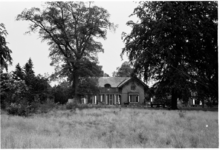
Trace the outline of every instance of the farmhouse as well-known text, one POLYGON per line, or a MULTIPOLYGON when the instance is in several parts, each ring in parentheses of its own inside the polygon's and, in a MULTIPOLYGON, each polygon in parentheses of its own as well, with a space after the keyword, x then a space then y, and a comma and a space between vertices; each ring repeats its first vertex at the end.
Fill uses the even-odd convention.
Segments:
POLYGON ((146 84, 136 77, 99 77, 98 80, 99 93, 95 95, 88 95, 82 99, 82 103, 86 104, 90 103, 91 104, 95 104, 114 105, 119 105, 138 104, 143 104, 144 102, 145 97, 145 93, 148 87, 146 84))

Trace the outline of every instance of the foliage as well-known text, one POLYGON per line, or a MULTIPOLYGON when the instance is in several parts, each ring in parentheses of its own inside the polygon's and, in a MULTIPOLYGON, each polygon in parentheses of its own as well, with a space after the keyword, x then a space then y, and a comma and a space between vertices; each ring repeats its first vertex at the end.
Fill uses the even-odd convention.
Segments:
POLYGON ((6 69, 7 72, 8 68, 8 64, 12 64, 12 60, 11 55, 12 51, 8 48, 7 43, 5 38, 8 33, 7 32, 3 23, 0 23, 0 66, 2 70, 5 69, 6 69))
POLYGON ((50 46, 50 56, 52 60, 51 66, 53 64, 56 68, 56 75, 59 75, 59 77, 71 77, 71 80, 73 80, 74 94, 77 98, 78 81, 80 77, 85 75, 90 76, 93 74, 93 69, 87 67, 93 64, 97 64, 97 52, 103 52, 102 44, 95 39, 100 38, 106 39, 107 28, 114 28, 114 24, 109 21, 109 13, 103 8, 96 6, 91 2, 86 3, 82 2, 65 2, 46 2, 45 9, 41 11, 39 8, 32 8, 28 10, 24 10, 22 13, 17 16, 17 20, 23 20, 31 22, 29 32, 33 32, 38 31, 40 36, 43 41, 47 41, 50 46), (88 71, 92 74, 81 74, 88 71))
POLYGON ((133 70, 130 64, 128 64, 130 63, 126 61, 120 66, 122 67, 118 67, 116 72, 113 72, 113 76, 116 77, 131 77, 133 72, 133 70))
POLYGON ((35 74, 33 70, 33 63, 30 57, 28 61, 24 66, 24 68, 23 66, 26 76, 30 75, 34 75, 35 74))
POLYGON ((111 77, 106 73, 105 74, 104 72, 103 77, 111 77))
POLYGON ((13 103, 11 103, 6 109, 8 113, 12 115, 27 116, 30 114, 29 111, 29 106, 28 105, 13 103))
POLYGON ((13 71, 14 77, 14 79, 17 80, 24 80, 25 74, 22 68, 21 69, 19 62, 16 66, 14 73, 13 71))
MULTIPOLYGON (((71 110, 76 110, 76 109, 80 110, 84 109, 91 108, 90 106, 86 104, 73 103, 70 103, 66 104, 66 109, 71 110)), ((96 105, 95 107, 97 107, 96 105)))
POLYGON ((217 43, 217 2, 166 2, 159 1, 155 2, 140 2, 138 7, 134 11, 132 15, 136 15, 139 19, 139 22, 135 23, 131 20, 126 23, 133 28, 129 35, 123 34, 125 43, 126 45, 122 52, 129 54, 129 59, 135 68, 135 72, 143 75, 145 80, 149 80, 153 79, 157 81, 157 88, 165 93, 170 93, 172 96, 172 108, 177 109, 177 98, 188 94, 189 93, 197 91, 199 94, 204 93, 203 97, 211 97, 216 100, 218 96, 218 66, 217 43))
POLYGON ((1 75, 1 108, 2 108, 7 110, 9 114, 18 115, 28 115, 29 111, 30 101, 27 99, 29 95, 28 91, 29 89, 25 83, 24 81, 19 80, 14 80, 12 76, 14 75, 10 74, 8 74, 6 73, 1 75))
POLYGON ((27 88, 24 83, 25 82, 19 82, 21 81, 16 82, 10 77, 12 76, 6 73, 2 74, 1 75, 1 82, 0 80, 1 86, 1 107, 4 108, 5 108, 7 104, 11 102, 15 102, 17 100, 15 99, 20 99, 24 94, 24 93, 27 89, 25 88, 27 88))
POLYGON ((99 93, 98 82, 98 78, 94 78, 96 77, 92 78, 86 78, 79 80, 82 82, 80 83, 79 84, 79 93, 80 95, 95 94, 99 93))
POLYGON ((72 97, 73 91, 71 87, 69 82, 65 81, 64 81, 58 85, 56 85, 53 87, 52 88, 51 92, 54 97, 54 101, 55 103, 66 104, 69 98, 72 97))
POLYGON ((19 66, 21 65, 16 65, 16 70, 11 73, 1 73, 1 78, 0 82, 1 88, 1 108, 5 109, 7 110, 9 114, 18 115, 22 115, 26 116, 30 114, 31 113, 36 112, 39 107, 38 103, 45 103, 47 99, 50 95, 50 86, 48 83, 48 79, 44 77, 40 76, 42 75, 35 76, 33 69, 33 64, 30 58, 29 61, 25 64, 24 69, 24 70, 19 66))
POLYGON ((31 99, 35 99, 38 98, 39 100, 39 102, 43 103, 43 101, 45 101, 50 92, 50 86, 48 82, 48 78, 42 77, 44 76, 38 75, 36 76, 33 70, 33 63, 31 59, 30 58, 26 64, 25 64, 23 68, 24 68, 24 80, 28 87, 29 87, 29 91, 31 96, 31 99))
POLYGON ((33 70, 33 64, 31 59, 30 58, 26 64, 25 64, 23 68, 24 68, 25 75, 24 79, 27 85, 30 86, 34 83, 35 75, 34 71, 33 70))
POLYGON ((45 102, 42 104, 38 104, 37 109, 38 107, 37 112, 40 113, 47 113, 54 109, 58 107, 58 105, 53 102, 49 101, 50 102, 45 102))

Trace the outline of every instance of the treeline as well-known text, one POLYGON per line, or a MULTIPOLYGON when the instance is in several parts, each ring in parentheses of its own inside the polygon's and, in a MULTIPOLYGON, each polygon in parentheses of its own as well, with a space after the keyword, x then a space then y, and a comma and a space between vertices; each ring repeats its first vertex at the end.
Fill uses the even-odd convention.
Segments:
POLYGON ((33 70, 33 64, 31 59, 29 59, 22 69, 19 63, 16 65, 15 70, 9 73, 3 73, 2 69, 1 71, 1 76, 0 74, 1 80, 0 79, 1 97, 1 108, 7 110, 10 114, 27 115, 32 112, 36 112, 40 104, 46 103, 49 99, 53 99, 52 89, 48 82, 48 78, 41 75, 35 75, 34 71, 33 70))
MULTIPOLYGON (((0 92, 1 102, 1 109, 5 110, 10 114, 16 115, 27 116, 32 113, 41 112, 46 112, 53 108, 53 107, 67 103, 68 99, 73 97, 74 92, 74 88, 72 87, 70 82, 65 80, 61 82, 53 87, 49 83, 52 76, 43 76, 39 74, 35 75, 33 68, 33 63, 31 59, 30 58, 26 64, 22 68, 19 63, 16 66, 14 71, 4 73, 1 69, 0 80, 0 88, 1 94, 0 92)), ((83 96, 86 94, 90 94, 98 92, 97 82, 92 78, 86 78, 80 80, 78 90, 79 96, 83 96)), ((106 73, 101 72, 100 76, 104 76, 106 73)))

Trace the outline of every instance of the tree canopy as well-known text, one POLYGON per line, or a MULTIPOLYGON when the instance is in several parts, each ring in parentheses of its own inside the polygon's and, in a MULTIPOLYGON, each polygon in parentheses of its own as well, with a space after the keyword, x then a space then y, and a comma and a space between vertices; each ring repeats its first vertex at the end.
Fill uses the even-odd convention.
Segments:
POLYGON ((121 67, 117 67, 117 69, 114 73, 113 71, 113 76, 116 77, 130 77, 131 76, 133 72, 133 68, 131 66, 129 62, 125 61, 126 62, 122 63, 121 67))
POLYGON ((36 111, 36 110, 40 108, 40 103, 46 103, 48 98, 52 98, 51 88, 48 82, 48 78, 45 77, 40 75, 35 76, 35 74, 33 70, 33 64, 31 59, 29 59, 27 63, 21 69, 20 64, 16 64, 15 70, 9 73, 1 73, 0 76, 0 96, 1 108, 5 109, 9 114, 22 115, 30 115, 28 114, 36 111))
POLYGON ((15 69, 14 73, 13 71, 15 80, 21 80, 19 79, 24 80, 25 74, 22 68, 21 68, 19 63, 18 63, 15 68, 15 69))
MULTIPOLYGON (((41 97, 47 97, 45 96, 49 93, 48 89, 50 86, 48 82, 49 79, 38 74, 39 75, 35 75, 34 70, 33 71, 34 66, 32 61, 30 57, 29 59, 22 69, 18 63, 16 66, 15 71, 13 71, 13 78, 18 81, 24 81, 26 85, 29 89, 29 93, 30 99, 34 99, 37 95, 41 97)), ((46 98, 41 98, 41 102, 43 99, 46 100, 44 99, 46 98)))
POLYGON ((134 11, 132 15, 136 15, 139 19, 139 22, 128 21, 127 25, 131 26, 132 30, 130 34, 123 33, 123 37, 126 44, 121 53, 127 53, 131 62, 135 68, 135 72, 143 75, 145 80, 153 79, 157 81, 157 89, 172 94, 172 108, 177 109, 177 97, 196 90, 199 93, 203 93, 207 96, 217 99, 218 95, 218 61, 217 38, 217 20, 218 22, 217 13, 218 7, 217 2, 163 2, 155 1, 153 2, 140 2, 138 7, 134 11))
POLYGON ((47 41, 50 46, 50 56, 52 60, 51 66, 52 65, 56 66, 56 74, 63 76, 69 76, 71 80, 73 80, 74 90, 75 96, 77 96, 77 90, 80 77, 85 75, 84 72, 89 72, 87 76, 91 76, 96 75, 97 68, 93 70, 90 66, 97 66, 98 61, 97 56, 97 52, 103 52, 102 44, 96 40, 100 38, 106 39, 107 29, 115 29, 114 24, 109 21, 109 13, 103 8, 96 6, 91 2, 86 3, 82 2, 47 2, 45 7, 42 11, 38 8, 32 8, 28 10, 27 9, 17 16, 17 20, 23 20, 31 22, 29 32, 33 32, 38 31, 40 36, 43 41, 47 41))
POLYGON ((12 64, 12 59, 11 55, 12 51, 8 48, 6 40, 6 35, 8 34, 3 23, 0 23, 0 66, 2 70, 5 69, 6 69, 7 72, 8 68, 8 64, 12 64))

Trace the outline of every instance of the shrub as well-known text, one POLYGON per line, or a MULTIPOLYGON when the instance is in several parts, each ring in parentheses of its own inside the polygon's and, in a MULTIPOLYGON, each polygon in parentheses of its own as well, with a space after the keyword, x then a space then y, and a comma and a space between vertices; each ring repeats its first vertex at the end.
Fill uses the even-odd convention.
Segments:
POLYGON ((19 104, 13 103, 11 103, 6 109, 8 113, 12 115, 27 116, 29 115, 30 111, 29 112, 30 106, 26 105, 19 104))
POLYGON ((66 109, 70 109, 68 110, 72 109, 75 109, 76 107, 74 103, 67 103, 66 105, 66 109))
POLYGON ((48 103, 40 104, 39 104, 37 109, 39 113, 46 113, 57 107, 57 105, 55 103, 51 102, 46 102, 48 103))
POLYGON ((186 117, 185 116, 185 115, 181 110, 179 113, 179 117, 182 118, 186 117))
MULTIPOLYGON (((92 107, 88 105, 90 104, 86 104, 72 103, 67 103, 66 105, 66 109, 70 109, 68 110, 79 108, 77 109, 81 109, 79 110, 89 108, 92 107)), ((98 107, 97 105, 96 107, 98 107)))
POLYGON ((58 107, 57 106, 55 103, 51 102, 49 102, 41 104, 38 102, 27 103, 27 100, 23 100, 21 101, 20 101, 8 104, 6 108, 6 112, 7 110, 8 114, 13 115, 24 116, 28 116, 34 113, 46 113, 53 109, 54 108, 58 107))
POLYGON ((89 108, 89 106, 85 104, 78 104, 77 107, 79 109, 84 109, 89 108))

